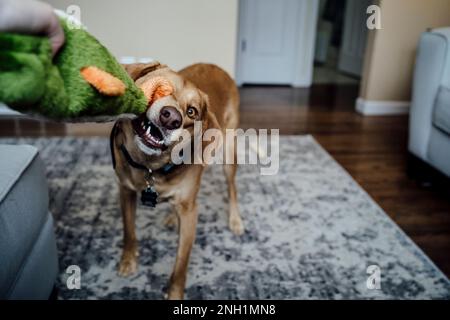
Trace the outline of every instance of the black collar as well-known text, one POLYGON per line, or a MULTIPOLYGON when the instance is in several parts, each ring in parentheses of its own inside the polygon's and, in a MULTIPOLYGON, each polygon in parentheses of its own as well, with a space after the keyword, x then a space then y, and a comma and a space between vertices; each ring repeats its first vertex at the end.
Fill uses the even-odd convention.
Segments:
POLYGON ((149 171, 147 167, 134 161, 129 153, 123 144, 121 144, 120 147, 119 147, 126 160, 129 164, 130 165, 135 168, 138 169, 146 171, 149 171))
POLYGON ((148 172, 152 172, 156 173, 163 174, 163 175, 168 174, 174 170, 178 165, 176 165, 172 163, 168 163, 159 169, 155 170, 151 170, 145 166, 141 164, 134 161, 129 153, 123 144, 122 143, 119 147, 127 162, 134 168, 148 172))

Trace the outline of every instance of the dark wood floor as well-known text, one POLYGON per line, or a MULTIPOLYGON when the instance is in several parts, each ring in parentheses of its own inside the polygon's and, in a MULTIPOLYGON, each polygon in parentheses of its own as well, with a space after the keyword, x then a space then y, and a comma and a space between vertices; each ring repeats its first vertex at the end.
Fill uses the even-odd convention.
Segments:
MULTIPOLYGON (((357 86, 345 86, 321 85, 306 89, 296 89, 285 87, 246 87, 241 89, 241 128, 279 128, 281 134, 312 134, 321 145, 333 156, 391 217, 430 257, 449 277, 450 274, 450 190, 447 186, 427 187, 407 175, 408 163, 407 142, 408 116, 397 116, 363 117, 353 110, 358 91, 357 86)), ((49 136, 70 134, 81 135, 107 135, 109 125, 97 126, 88 125, 65 128, 62 124, 40 123, 28 120, 0 119, 0 136, 45 135, 49 136)))

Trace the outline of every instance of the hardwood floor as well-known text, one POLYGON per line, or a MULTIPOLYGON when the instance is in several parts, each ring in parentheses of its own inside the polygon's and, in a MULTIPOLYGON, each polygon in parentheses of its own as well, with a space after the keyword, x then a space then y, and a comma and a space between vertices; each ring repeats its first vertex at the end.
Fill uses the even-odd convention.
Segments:
MULTIPOLYGON (((354 111, 355 100, 358 94, 358 87, 354 85, 318 85, 308 89, 297 89, 286 87, 245 87, 241 89, 241 127, 245 129, 250 128, 279 128, 281 134, 312 134, 321 145, 333 156, 391 217, 429 256, 449 277, 450 275, 450 188, 448 184, 426 187, 408 176, 408 154, 407 150, 408 116, 395 116, 363 117, 354 111)), ((0 136, 44 135, 48 136, 57 135, 108 135, 110 125, 71 125, 67 127, 61 124, 51 123, 40 123, 28 120, 0 119, 0 136)), ((421 166, 416 166, 412 171, 418 173, 423 170, 421 166)))

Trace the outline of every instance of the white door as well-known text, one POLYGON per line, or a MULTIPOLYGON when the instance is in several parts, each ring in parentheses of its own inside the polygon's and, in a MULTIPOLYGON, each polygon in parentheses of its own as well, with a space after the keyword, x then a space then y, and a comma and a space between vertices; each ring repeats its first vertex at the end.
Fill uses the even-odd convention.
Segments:
POLYGON ((342 42, 339 55, 338 68, 341 71, 357 76, 361 76, 362 72, 363 61, 366 43, 367 31, 368 31, 366 23, 368 16, 366 12, 367 8, 372 2, 371 0, 347 0, 344 18, 344 24, 342 42))
POLYGON ((239 33, 240 45, 238 79, 240 83, 267 84, 293 84, 295 75, 297 50, 297 41, 299 37, 298 22, 301 1, 297 0, 240 0, 240 29, 239 33))

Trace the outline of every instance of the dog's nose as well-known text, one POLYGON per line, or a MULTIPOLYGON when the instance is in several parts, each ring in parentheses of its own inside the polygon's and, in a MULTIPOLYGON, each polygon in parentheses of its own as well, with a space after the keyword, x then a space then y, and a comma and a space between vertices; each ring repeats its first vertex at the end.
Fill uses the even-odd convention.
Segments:
POLYGON ((182 122, 182 118, 180 112, 175 108, 170 106, 166 106, 161 109, 159 118, 162 126, 167 129, 172 130, 176 129, 180 127, 182 122))

